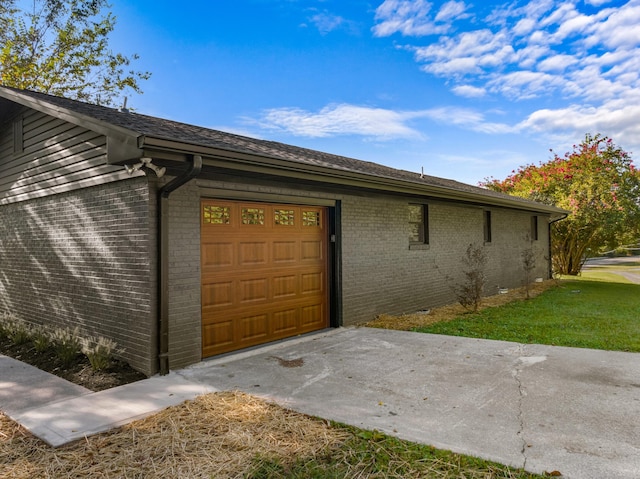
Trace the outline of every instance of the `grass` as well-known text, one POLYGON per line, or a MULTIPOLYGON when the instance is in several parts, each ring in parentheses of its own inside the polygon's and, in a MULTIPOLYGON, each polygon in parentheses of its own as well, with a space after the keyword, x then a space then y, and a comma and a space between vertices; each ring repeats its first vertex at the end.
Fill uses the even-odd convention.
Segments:
POLYGON ((247 478, 260 478, 323 479, 330 478, 443 478, 487 479, 494 478, 539 478, 543 476, 526 472, 520 469, 514 469, 495 463, 397 439, 376 431, 365 431, 347 426, 333 424, 348 434, 346 440, 338 447, 325 450, 320 455, 310 458, 300 458, 288 464, 278 459, 263 459, 247 478))
POLYGON ((640 310, 640 285, 624 283, 624 278, 612 273, 596 270, 585 272, 582 277, 559 281, 559 287, 550 289, 531 300, 513 302, 500 307, 484 309, 478 313, 462 315, 451 321, 441 322, 414 329, 419 332, 511 341, 523 343, 530 343, 609 350, 640 352, 640 320, 638 314, 640 310))
POLYGON ((375 431, 367 431, 314 418, 288 410, 243 393, 225 392, 204 395, 107 433, 99 434, 57 449, 51 448, 0 413, 0 477, 23 478, 99 478, 142 477, 149 479, 176 477, 280 479, 291 478, 404 478, 475 479, 535 479, 545 477, 495 463, 397 439, 375 431))

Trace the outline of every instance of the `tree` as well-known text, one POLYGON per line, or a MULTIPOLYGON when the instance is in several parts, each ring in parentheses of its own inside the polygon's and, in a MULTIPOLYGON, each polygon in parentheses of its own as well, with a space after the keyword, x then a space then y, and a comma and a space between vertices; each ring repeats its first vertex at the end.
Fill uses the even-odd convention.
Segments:
POLYGON ((552 159, 545 164, 523 166, 502 181, 491 178, 486 180, 482 185, 490 189, 560 207, 571 212, 567 219, 553 223, 552 238, 552 262, 555 273, 577 275, 586 257, 628 242, 636 241, 640 232, 640 173, 634 166, 629 154, 616 145, 606 136, 587 134, 581 144, 573 146, 573 150, 561 157, 554 153, 552 159))
POLYGON ((103 9, 110 8, 106 0, 35 0, 23 3, 31 5, 30 9, 18 7, 16 0, 0 0, 0 85, 37 91, 99 104, 113 105, 123 91, 128 88, 140 94, 139 82, 150 77, 149 72, 141 72, 130 69, 131 60, 138 60, 137 54, 130 57, 110 51, 108 37, 115 27, 116 20, 112 13, 102 14, 103 9))

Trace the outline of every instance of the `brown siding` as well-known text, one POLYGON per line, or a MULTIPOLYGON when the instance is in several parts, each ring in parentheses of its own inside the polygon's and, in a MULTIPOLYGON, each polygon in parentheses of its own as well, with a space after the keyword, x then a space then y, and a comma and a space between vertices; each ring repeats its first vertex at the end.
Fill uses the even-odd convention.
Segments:
POLYGON ((23 109, 19 115, 0 126, 0 204, 7 204, 103 183, 129 178, 124 167, 106 166, 106 140, 104 136, 33 110, 23 109), (14 120, 22 123, 22 141, 18 149, 14 148, 14 120))

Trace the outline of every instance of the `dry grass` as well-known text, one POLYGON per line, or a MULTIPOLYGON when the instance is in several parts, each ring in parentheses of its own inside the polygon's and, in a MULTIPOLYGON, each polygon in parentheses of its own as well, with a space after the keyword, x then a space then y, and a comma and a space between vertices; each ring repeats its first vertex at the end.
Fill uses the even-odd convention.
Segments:
MULTIPOLYGON (((469 311, 459 304, 452 304, 430 310, 428 314, 418 314, 420 313, 396 315, 382 314, 378 316, 372 321, 363 325, 369 327, 407 331, 417 328, 444 321, 449 321, 468 313, 469 311)), ((500 306, 515 301, 522 301, 526 299, 526 290, 523 288, 513 289, 504 294, 498 294, 483 298, 479 310, 487 308, 500 306)), ((541 283, 532 283, 529 287, 529 293, 530 297, 534 297, 552 287, 558 284, 556 280, 548 280, 541 283)))
POLYGON ((109 433, 100 434, 58 449, 51 448, 5 416, 0 413, 0 478, 165 478, 178 477, 201 478, 229 478, 244 477, 260 458, 276 458, 284 463, 322 453, 328 449, 338 447, 349 435, 343 430, 331 428, 327 423, 282 408, 245 394, 231 392, 204 395, 109 433))

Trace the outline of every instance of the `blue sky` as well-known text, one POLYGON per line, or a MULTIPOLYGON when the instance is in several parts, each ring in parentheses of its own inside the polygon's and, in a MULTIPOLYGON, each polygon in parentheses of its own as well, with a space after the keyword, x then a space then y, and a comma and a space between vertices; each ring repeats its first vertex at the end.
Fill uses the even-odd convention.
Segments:
POLYGON ((142 113, 362 159, 395 167, 475 184, 490 176, 502 179, 520 165, 549 160, 552 150, 562 154, 589 133, 605 133, 627 151, 640 153, 640 0, 622 1, 594 0, 575 1, 541 0, 526 2, 391 0, 222 0, 177 2, 162 0, 111 1, 118 22, 111 38, 113 50, 141 56, 134 66, 153 73, 143 85, 144 95, 131 95, 129 105, 142 113))

